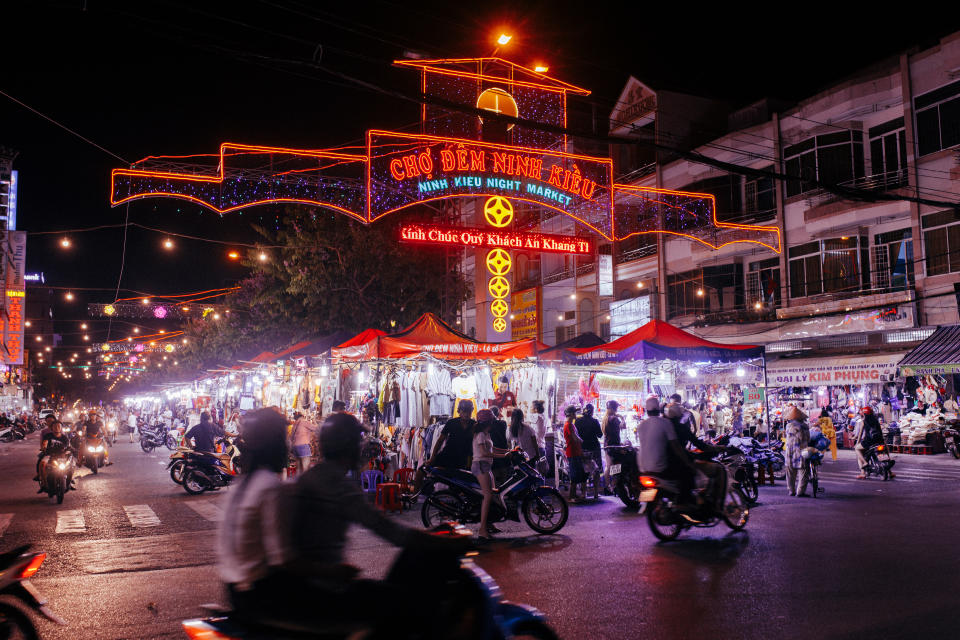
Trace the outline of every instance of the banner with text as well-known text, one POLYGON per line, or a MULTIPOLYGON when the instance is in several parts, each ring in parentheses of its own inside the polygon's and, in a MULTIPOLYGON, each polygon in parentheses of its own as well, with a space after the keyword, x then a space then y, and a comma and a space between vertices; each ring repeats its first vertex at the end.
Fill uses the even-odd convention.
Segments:
POLYGON ((879 383, 890 380, 896 374, 898 365, 905 355, 902 351, 890 354, 811 359, 784 360, 767 363, 767 386, 784 386, 807 387, 879 383))
POLYGON ((540 331, 540 288, 536 287, 512 293, 511 299, 511 328, 513 340, 534 339, 539 339, 540 331))

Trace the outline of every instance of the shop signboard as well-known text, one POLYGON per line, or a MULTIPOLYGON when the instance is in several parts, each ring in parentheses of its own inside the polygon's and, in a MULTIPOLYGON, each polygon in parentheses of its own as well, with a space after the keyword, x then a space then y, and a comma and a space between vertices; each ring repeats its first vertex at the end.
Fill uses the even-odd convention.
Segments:
POLYGON ((757 387, 754 387, 747 389, 744 400, 746 404, 750 404, 765 403, 765 389, 757 387))
POLYGON ((540 329, 540 321, 541 291, 539 287, 536 287, 512 293, 511 304, 512 312, 510 321, 513 340, 534 339, 539 339, 540 329))
POLYGON ((650 295, 612 302, 610 308, 610 323, 611 339, 621 337, 646 324, 651 319, 650 304, 650 295))
POLYGON ((3 234, 2 239, 3 254, 1 272, 4 285, 4 312, 1 316, 3 349, 0 349, 0 362, 6 365, 23 365, 25 275, 26 231, 11 231, 3 234))
POLYGON ((598 295, 602 297, 608 297, 613 296, 613 256, 609 254, 599 254, 597 258, 597 279, 598 295))
POLYGON ((901 375, 905 377, 923 375, 955 375, 960 374, 960 363, 952 364, 932 364, 908 365, 901 367, 900 371, 901 375))
POLYGON ((767 383, 771 386, 784 386, 807 387, 881 383, 891 380, 896 375, 898 365, 905 355, 902 351, 890 354, 855 356, 818 359, 798 359, 767 362, 767 383))

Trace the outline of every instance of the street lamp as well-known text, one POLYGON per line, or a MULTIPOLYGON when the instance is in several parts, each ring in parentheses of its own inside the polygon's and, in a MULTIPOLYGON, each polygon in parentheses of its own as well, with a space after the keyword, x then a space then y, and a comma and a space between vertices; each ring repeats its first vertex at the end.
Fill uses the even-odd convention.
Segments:
POLYGON ((68 301, 72 301, 74 298, 74 294, 71 292, 67 292, 65 295, 65 299, 68 301))
POLYGON ((501 46, 505 46, 512 40, 512 36, 507 34, 501 33, 497 40, 497 44, 501 46))

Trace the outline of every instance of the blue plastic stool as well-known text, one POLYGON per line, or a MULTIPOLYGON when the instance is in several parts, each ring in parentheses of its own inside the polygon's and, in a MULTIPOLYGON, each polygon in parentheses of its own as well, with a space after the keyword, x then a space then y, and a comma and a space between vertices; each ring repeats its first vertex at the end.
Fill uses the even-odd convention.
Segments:
POLYGON ((377 486, 384 482, 385 478, 382 471, 372 469, 363 471, 360 475, 361 481, 361 490, 365 493, 375 494, 377 491, 377 486))

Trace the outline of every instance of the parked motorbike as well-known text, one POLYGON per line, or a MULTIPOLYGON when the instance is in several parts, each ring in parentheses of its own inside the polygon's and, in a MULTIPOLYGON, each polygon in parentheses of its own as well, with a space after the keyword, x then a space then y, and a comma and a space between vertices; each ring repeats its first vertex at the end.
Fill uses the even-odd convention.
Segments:
POLYGON ((105 463, 105 449, 106 445, 103 436, 86 437, 83 442, 81 452, 81 457, 83 465, 90 469, 96 475, 99 469, 103 467, 105 463))
POLYGON ((872 474, 886 481, 892 478, 892 468, 896 462, 889 456, 889 450, 886 445, 880 444, 869 448, 864 455, 868 466, 862 471, 868 479, 872 474))
POLYGON ((7 596, 0 604, 0 638, 23 638, 34 639, 40 637, 33 622, 21 607, 12 605, 9 599, 31 608, 52 622, 63 625, 67 624, 47 607, 45 601, 29 580, 35 575, 46 558, 46 553, 29 553, 30 545, 25 545, 7 553, 0 555, 0 596, 7 596))
MULTIPOLYGON (((556 489, 545 485, 543 477, 530 463, 528 457, 517 448, 507 454, 506 458, 513 468, 513 474, 497 488, 488 515, 488 522, 495 523, 508 519, 519 522, 520 514, 531 529, 542 534, 554 534, 561 530, 568 518, 569 508, 566 501, 556 489)), ((479 523, 482 493, 476 478, 468 471, 427 466, 425 470, 427 474, 422 492, 426 497, 421 513, 423 525, 430 528, 449 520, 465 523, 479 523), (436 491, 436 484, 446 485, 444 489, 436 491)))
POLYGON ((188 494, 195 495, 228 486, 237 474, 228 465, 228 461, 224 459, 225 454, 207 453, 209 452, 184 451, 185 462, 182 474, 182 485, 188 494))
POLYGON ((52 454, 47 462, 45 470, 45 481, 43 488, 50 498, 56 497, 58 504, 62 504, 65 495, 68 491, 76 465, 76 461, 71 450, 64 450, 52 454))
POLYGON ((639 478, 640 477, 635 448, 629 445, 603 447, 611 461, 609 468, 610 479, 613 484, 611 490, 623 503, 627 507, 631 509, 639 509, 641 505, 639 498, 641 489, 639 478))
POLYGON ((26 435, 25 431, 21 427, 14 423, 12 423, 1 428, 0 429, 0 442, 10 442, 23 439, 26 435))
MULTIPOLYGON (((229 437, 219 441, 223 446, 223 452, 216 455, 227 464, 228 468, 236 475, 241 474, 241 454, 239 446, 239 437, 229 437)), ((187 454, 194 452, 189 447, 179 447, 170 456, 170 461, 167 466, 172 480, 178 484, 183 484, 185 470, 187 463, 187 454)))
POLYGON ((150 454, 155 448, 166 445, 168 434, 165 425, 152 425, 154 426, 141 425, 140 432, 140 445, 143 451, 150 454))
POLYGON ((947 451, 952 454, 955 459, 960 459, 960 432, 957 427, 956 421, 952 421, 952 426, 943 429, 944 440, 947 451))
POLYGON ((644 474, 639 478, 643 490, 640 495, 641 502, 647 503, 646 511, 649 526, 653 534, 662 541, 669 541, 678 537, 685 529, 693 527, 711 527, 716 525, 722 520, 733 530, 742 530, 747 524, 749 517, 749 507, 742 493, 724 465, 717 483, 722 496, 706 495, 702 503, 697 504, 691 496, 685 504, 680 502, 680 488, 676 481, 654 474, 644 474), (717 504, 723 505, 718 509, 717 504))
MULTIPOLYGON (((182 625, 189 638, 209 640, 288 640, 306 638, 349 638, 366 637, 374 631, 400 639, 411 638, 455 636, 459 638, 494 639, 525 637, 546 640, 556 640, 557 636, 547 623, 544 615, 532 607, 503 600, 500 591, 493 578, 451 544, 447 550, 405 547, 397 558, 386 580, 387 585, 406 592, 428 594, 432 613, 422 627, 415 629, 402 628, 393 620, 389 629, 373 629, 372 623, 327 622, 323 621, 271 621, 253 625, 237 619, 232 612, 221 612, 218 617, 183 621, 182 625)), ((471 533, 462 527, 445 524, 434 530, 434 535, 455 539, 466 539, 471 533)))

